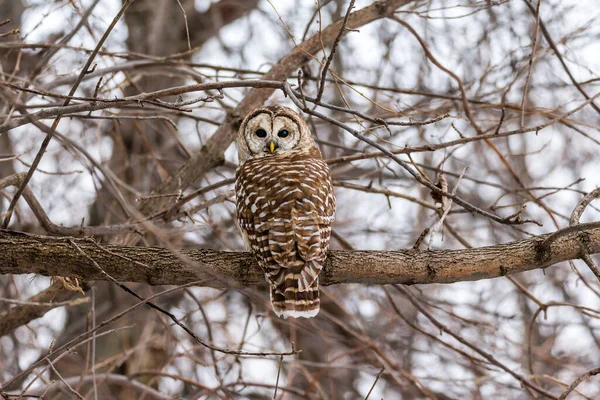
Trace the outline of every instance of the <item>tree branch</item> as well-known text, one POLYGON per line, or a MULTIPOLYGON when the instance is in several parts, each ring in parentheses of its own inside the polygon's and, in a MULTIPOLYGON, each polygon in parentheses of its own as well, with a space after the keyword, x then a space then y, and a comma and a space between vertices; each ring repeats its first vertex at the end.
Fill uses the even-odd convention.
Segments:
POLYGON ((33 320, 41 317, 51 310, 57 307, 64 306, 64 302, 69 300, 76 292, 66 290, 62 284, 57 282, 53 284, 45 290, 29 298, 25 304, 18 305, 0 313, 0 338, 20 326, 27 324, 33 320))
MULTIPOLYGON (((218 288, 255 285, 264 282, 263 275, 250 254, 242 252, 227 252, 204 249, 192 250, 183 250, 176 254, 162 248, 107 245, 103 248, 90 239, 59 238, 40 236, 5 230, 0 230, 0 274, 22 274, 33 273, 42 275, 71 277, 87 280, 104 280, 104 275, 91 263, 90 257, 107 273, 120 281, 138 282, 153 285, 181 285, 196 281, 204 281, 205 286, 218 288), (85 257, 71 246, 69 240, 75 241, 86 255, 85 257)), ((321 285, 345 283, 380 284, 412 284, 447 283, 493 278, 549 266, 562 261, 580 258, 586 254, 600 253, 600 221, 563 229, 553 233, 503 244, 472 249, 419 251, 415 250, 383 251, 331 251, 321 277, 321 285)))

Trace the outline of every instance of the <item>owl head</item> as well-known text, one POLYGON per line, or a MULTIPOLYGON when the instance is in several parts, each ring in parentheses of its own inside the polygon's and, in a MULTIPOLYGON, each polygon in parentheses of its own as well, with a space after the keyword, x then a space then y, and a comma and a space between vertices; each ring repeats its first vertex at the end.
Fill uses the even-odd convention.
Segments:
POLYGON ((309 149, 316 145, 305 121, 295 112, 290 108, 279 106, 263 106, 249 113, 241 124, 237 140, 238 154, 240 165, 249 159, 268 157, 284 154, 296 150, 309 149))

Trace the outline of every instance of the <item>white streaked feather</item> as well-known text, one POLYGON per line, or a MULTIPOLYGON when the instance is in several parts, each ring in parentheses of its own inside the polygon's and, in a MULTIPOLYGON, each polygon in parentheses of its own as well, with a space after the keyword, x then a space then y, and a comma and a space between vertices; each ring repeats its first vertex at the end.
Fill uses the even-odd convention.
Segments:
POLYGON ((316 316, 319 312, 320 308, 315 308, 317 309, 307 311, 287 310, 278 311, 274 310, 275 314, 279 317, 285 319, 289 317, 296 318, 312 318, 316 316))

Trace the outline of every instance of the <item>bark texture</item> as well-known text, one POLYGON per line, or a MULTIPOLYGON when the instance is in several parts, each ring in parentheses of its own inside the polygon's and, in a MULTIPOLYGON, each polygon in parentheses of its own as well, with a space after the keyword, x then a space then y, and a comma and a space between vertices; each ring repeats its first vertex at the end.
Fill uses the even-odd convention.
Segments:
MULTIPOLYGON (((138 282, 153 285, 181 285, 200 280, 199 285, 216 288, 254 285, 263 282, 264 278, 250 253, 217 251, 208 249, 184 250, 175 253, 163 248, 109 245, 101 246, 89 239, 58 238, 33 235, 3 230, 0 234, 0 274, 20 274, 33 273, 42 275, 72 277, 84 280, 106 280, 104 272, 120 281, 138 282)), ((544 267, 563 261, 580 258, 585 254, 600 253, 600 223, 596 222, 563 229, 553 233, 498 245, 459 250, 339 251, 331 251, 321 277, 322 285, 346 283, 379 284, 411 284, 448 283, 493 278, 544 267)))

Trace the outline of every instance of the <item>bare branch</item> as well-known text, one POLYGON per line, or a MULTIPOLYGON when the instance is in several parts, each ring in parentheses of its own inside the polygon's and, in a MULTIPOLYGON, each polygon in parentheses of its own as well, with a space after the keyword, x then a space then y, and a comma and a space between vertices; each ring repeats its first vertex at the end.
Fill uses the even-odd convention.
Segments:
POLYGON ((0 337, 12 331, 20 326, 24 325, 35 319, 42 317, 47 312, 54 308, 64 306, 69 304, 68 300, 77 293, 64 289, 63 285, 59 283, 55 283, 45 290, 31 297, 23 304, 14 307, 4 312, 0 313, 0 337))
MULTIPOLYGON (((39 150, 26 176, 11 200, 11 201, 1 226, 6 229, 9 224, 13 210, 17 202, 37 168, 56 130, 61 118, 58 116, 55 120, 41 145, 39 150)), ((106 30, 92 53, 88 58, 77 80, 69 92, 69 96, 73 96, 79 85, 83 79, 95 57, 112 30, 125 11, 134 0, 127 0, 123 5, 106 30)), ((71 102, 68 97, 62 105, 66 106, 71 102)), ((95 7, 96 1, 90 8, 95 7)))
MULTIPOLYGON (((91 239, 52 238, 4 230, 0 232, 0 274, 18 274, 33 273, 50 276, 58 275, 88 280, 100 280, 107 279, 89 261, 70 246, 68 241, 73 240, 92 259, 117 280, 162 285, 180 285, 204 279, 206 286, 219 288, 238 285, 245 286, 263 283, 264 279, 251 254, 239 252, 225 252, 206 249, 180 251, 182 255, 194 261, 193 266, 182 263, 178 257, 166 249, 123 246, 104 246, 110 253, 96 246, 91 239), (140 268, 140 263, 145 264, 148 268, 140 268), (128 263, 127 258, 138 261, 128 263)), ((600 223, 594 222, 560 230, 551 235, 547 234, 508 243, 472 249, 419 251, 413 250, 385 251, 331 251, 320 281, 324 285, 347 283, 380 284, 409 284, 446 283, 494 278, 538 268, 544 268, 562 261, 581 258, 585 249, 591 254, 600 253, 600 223)))
POLYGON ((338 34, 335 39, 330 53, 323 67, 321 75, 321 79, 319 84, 318 91, 316 98, 316 101, 320 101, 324 91, 325 83, 328 71, 338 46, 342 38, 346 32, 346 25, 352 9, 354 6, 355 0, 350 0, 348 7, 338 34))
POLYGON ((565 400, 567 397, 579 384, 593 376, 600 374, 600 368, 595 368, 578 377, 561 395, 560 394, 559 400, 565 400))

